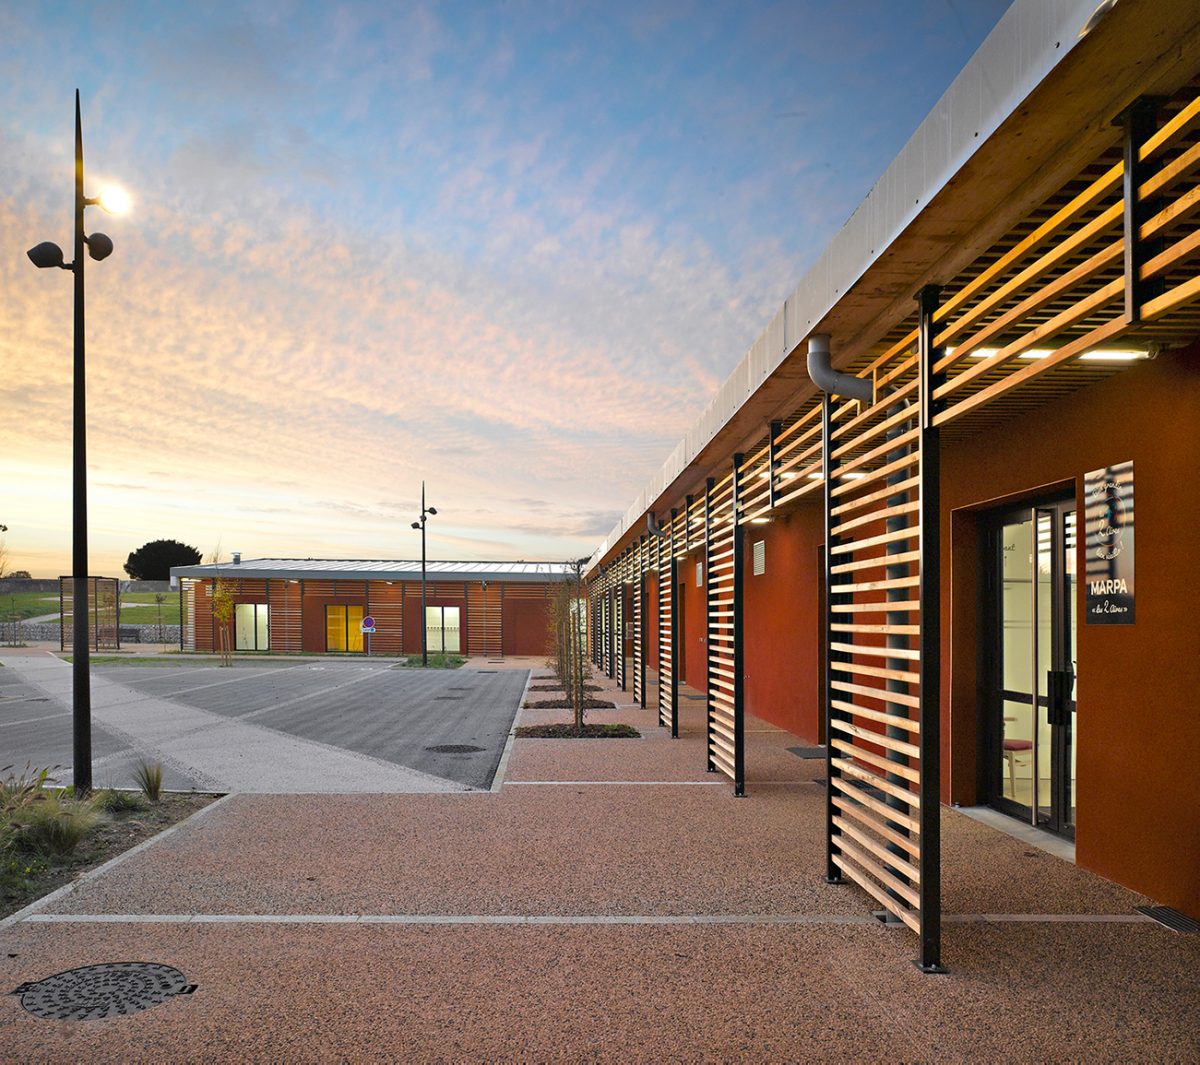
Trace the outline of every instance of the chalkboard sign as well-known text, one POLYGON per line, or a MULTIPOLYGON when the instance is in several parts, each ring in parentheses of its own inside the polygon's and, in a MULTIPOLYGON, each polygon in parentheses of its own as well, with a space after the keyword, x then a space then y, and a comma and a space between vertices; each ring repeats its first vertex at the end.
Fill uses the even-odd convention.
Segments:
POLYGON ((1134 543, 1134 485, 1133 462, 1129 461, 1085 474, 1085 565, 1084 569, 1085 619, 1087 624, 1129 625, 1135 622, 1134 543))

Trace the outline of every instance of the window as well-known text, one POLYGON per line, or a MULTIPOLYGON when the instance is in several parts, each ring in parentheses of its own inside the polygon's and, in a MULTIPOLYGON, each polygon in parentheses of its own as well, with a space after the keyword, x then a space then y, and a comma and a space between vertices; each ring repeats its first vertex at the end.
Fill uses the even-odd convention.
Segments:
POLYGON ((269 650, 268 604, 237 603, 235 607, 235 650, 269 650))
POLYGON ((752 547, 752 571, 753 575, 763 575, 765 572, 765 540, 754 541, 752 547))
POLYGON ((695 581, 696 587, 703 587, 703 563, 698 561, 695 565, 695 581))
POLYGON ((364 607, 356 605, 327 605, 326 610, 326 651, 363 652, 363 635, 361 629, 364 612, 364 607))
POLYGON ((435 606, 426 608, 426 648, 430 654, 459 654, 461 649, 460 634, 460 608, 435 606))

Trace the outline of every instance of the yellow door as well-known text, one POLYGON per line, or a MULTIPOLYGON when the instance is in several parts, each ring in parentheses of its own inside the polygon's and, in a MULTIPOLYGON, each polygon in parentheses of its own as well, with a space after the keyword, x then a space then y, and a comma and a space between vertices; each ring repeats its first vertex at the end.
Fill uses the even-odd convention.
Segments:
POLYGON ((326 651, 345 651, 347 647, 346 628, 347 628, 346 607, 339 605, 328 605, 326 609, 326 651))
POLYGON ((364 616, 364 609, 360 606, 346 606, 346 632, 347 650, 353 652, 362 652, 364 649, 363 634, 361 630, 362 621, 364 616))

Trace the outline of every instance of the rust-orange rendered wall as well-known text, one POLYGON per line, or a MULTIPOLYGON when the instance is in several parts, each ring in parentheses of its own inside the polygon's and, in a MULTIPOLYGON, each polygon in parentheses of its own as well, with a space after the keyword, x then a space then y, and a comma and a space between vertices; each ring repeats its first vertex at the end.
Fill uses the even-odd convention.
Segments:
POLYGON ((819 612, 820 549, 823 536, 823 516, 820 500, 805 503, 766 524, 746 526, 744 570, 744 684, 746 712, 794 733, 815 744, 820 734, 819 705, 818 645, 821 628, 819 612), (760 576, 753 575, 753 544, 763 540, 766 571, 760 576))
POLYGON ((704 554, 701 549, 690 553, 679 561, 677 568, 677 590, 681 590, 680 605, 681 618, 680 653, 683 663, 680 675, 682 681, 698 692, 707 693, 707 576, 704 572, 704 554), (697 586, 696 575, 698 565, 701 572, 701 584, 697 586))
POLYGON ((1200 492, 1195 484, 1200 462, 1200 348, 1157 357, 988 432, 942 448, 942 538, 951 564, 943 567, 943 714, 944 800, 975 802, 977 707, 976 677, 977 513, 985 505, 1019 500, 1040 487, 1073 486, 1081 504, 1084 473, 1130 459, 1134 462, 1137 616, 1132 626, 1081 625, 1078 634, 1077 862, 1083 866, 1200 918, 1200 800, 1197 796, 1197 753, 1200 749, 1200 646, 1195 605, 1200 582, 1200 492))

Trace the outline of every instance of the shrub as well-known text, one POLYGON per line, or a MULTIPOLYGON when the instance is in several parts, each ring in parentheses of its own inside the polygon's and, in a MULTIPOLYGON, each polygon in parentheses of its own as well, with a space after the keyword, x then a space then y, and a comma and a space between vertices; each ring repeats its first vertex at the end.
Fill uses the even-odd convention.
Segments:
POLYGON ((46 784, 54 782, 49 768, 33 769, 31 763, 27 763, 23 771, 19 774, 13 772, 13 765, 6 766, 0 772, 4 774, 0 779, 0 817, 23 808, 41 797, 46 784))
POLYGON ((109 813, 117 813, 126 811, 141 810, 145 808, 145 801, 140 793, 129 791, 123 791, 110 788, 98 791, 94 795, 92 801, 97 808, 109 813))
POLYGON ((40 797, 8 815, 12 843, 16 848, 43 854, 66 855, 71 853, 82 839, 93 829, 101 815, 90 801, 70 798, 55 792, 43 790, 40 797))
POLYGON ((162 763, 151 763, 144 761, 140 761, 135 768, 134 775, 136 783, 149 800, 155 803, 159 801, 162 787, 162 763))
MULTIPOLYGON (((451 669, 461 667, 467 660, 459 654, 428 654, 428 668, 434 668, 451 669)), ((422 661, 420 654, 407 657, 407 665, 411 667, 421 667, 422 661)))

